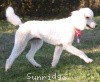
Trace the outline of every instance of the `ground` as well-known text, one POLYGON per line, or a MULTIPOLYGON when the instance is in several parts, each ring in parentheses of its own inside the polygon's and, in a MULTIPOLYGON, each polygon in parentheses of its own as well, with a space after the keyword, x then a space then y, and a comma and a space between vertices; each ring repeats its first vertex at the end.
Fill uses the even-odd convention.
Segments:
POLYGON ((87 30, 83 31, 82 37, 81 38, 81 42, 80 44, 76 43, 76 40, 73 44, 73 45, 82 50, 91 58, 94 60, 92 63, 88 64, 87 65, 84 61, 77 57, 67 52, 63 51, 62 55, 58 64, 56 68, 51 68, 51 63, 53 55, 54 50, 54 46, 50 45, 46 43, 44 43, 43 47, 39 50, 35 57, 36 61, 42 65, 42 68, 37 68, 32 66, 27 60, 25 56, 25 55, 28 51, 30 48, 30 41, 29 43, 25 50, 23 52, 16 60, 13 65, 11 69, 6 72, 5 71, 5 64, 6 60, 9 56, 13 47, 14 41, 14 35, 18 27, 15 27, 9 23, 5 20, 0 20, 0 82, 43 82, 41 81, 46 82, 100 82, 100 27, 100 16, 98 16, 94 18, 96 21, 98 25, 98 26, 96 29, 92 30, 87 30))

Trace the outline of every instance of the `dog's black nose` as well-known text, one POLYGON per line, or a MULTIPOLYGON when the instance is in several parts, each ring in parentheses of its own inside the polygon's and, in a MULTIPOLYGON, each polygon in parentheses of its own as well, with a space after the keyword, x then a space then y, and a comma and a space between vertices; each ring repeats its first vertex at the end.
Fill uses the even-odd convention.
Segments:
POLYGON ((97 27, 97 25, 94 26, 97 27))

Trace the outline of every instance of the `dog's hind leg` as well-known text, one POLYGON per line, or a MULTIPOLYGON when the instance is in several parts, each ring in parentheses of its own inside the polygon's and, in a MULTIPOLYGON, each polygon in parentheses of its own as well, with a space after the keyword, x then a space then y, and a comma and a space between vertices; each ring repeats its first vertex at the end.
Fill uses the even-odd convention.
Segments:
POLYGON ((55 49, 53 59, 52 64, 52 68, 56 67, 56 66, 59 61, 59 59, 63 50, 62 46, 56 46, 55 49))
POLYGON ((5 72, 6 70, 7 72, 8 68, 9 70, 15 60, 22 52, 25 48, 27 44, 28 40, 29 41, 27 36, 24 34, 22 33, 24 32, 18 31, 17 30, 15 37, 15 41, 13 49, 9 58, 7 59, 5 67, 5 72), (26 40, 26 38, 27 38, 27 39, 26 40))
POLYGON ((36 52, 40 49, 43 44, 43 41, 40 39, 35 39, 31 41, 31 48, 26 56, 26 57, 32 65, 37 67, 41 67, 41 65, 37 63, 34 59, 34 56, 36 52))

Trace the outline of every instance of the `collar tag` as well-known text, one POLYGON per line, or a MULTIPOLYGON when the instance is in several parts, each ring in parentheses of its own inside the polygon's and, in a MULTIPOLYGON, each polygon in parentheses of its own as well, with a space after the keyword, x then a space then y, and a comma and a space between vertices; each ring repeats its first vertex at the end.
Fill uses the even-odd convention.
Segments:
POLYGON ((80 43, 80 37, 77 37, 77 43, 80 43))
POLYGON ((81 30, 77 29, 75 29, 75 31, 77 38, 77 43, 81 43, 80 42, 81 30))

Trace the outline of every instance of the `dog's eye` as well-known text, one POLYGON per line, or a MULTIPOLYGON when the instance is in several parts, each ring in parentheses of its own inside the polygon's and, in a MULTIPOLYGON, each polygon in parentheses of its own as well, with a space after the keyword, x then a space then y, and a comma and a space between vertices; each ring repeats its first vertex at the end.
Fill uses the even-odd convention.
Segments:
POLYGON ((86 19, 89 19, 89 17, 86 17, 86 19))

